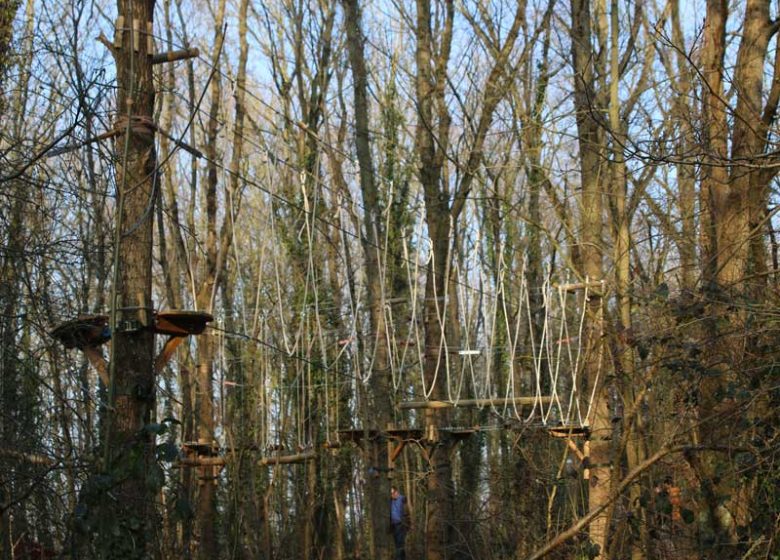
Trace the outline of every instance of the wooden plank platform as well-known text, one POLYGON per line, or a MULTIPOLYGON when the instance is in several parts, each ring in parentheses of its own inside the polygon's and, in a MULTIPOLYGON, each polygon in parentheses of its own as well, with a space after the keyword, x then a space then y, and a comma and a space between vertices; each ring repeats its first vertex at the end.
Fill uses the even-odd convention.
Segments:
POLYGON ((573 425, 558 425, 556 426, 548 426, 548 432, 551 437, 560 438, 579 438, 588 437, 590 434, 590 430, 587 426, 573 425))
POLYGON ((112 338, 108 325, 109 321, 108 315, 82 315, 74 319, 57 325, 49 334, 61 342, 66 349, 76 348, 80 349, 102 345, 112 338))
POLYGON ((182 447, 185 452, 186 453, 195 455, 199 457, 214 457, 218 456, 220 450, 217 442, 195 441, 197 442, 186 442, 182 443, 182 447))
POLYGON ((180 337, 202 334, 208 323, 213 321, 213 316, 208 313, 200 311, 170 310, 166 310, 156 313, 153 329, 154 333, 180 337))

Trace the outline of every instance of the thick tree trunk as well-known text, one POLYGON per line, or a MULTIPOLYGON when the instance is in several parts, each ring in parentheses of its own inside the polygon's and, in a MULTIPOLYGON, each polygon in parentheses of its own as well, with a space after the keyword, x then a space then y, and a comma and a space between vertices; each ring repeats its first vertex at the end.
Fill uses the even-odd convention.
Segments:
POLYGON ((107 461, 104 467, 115 474, 117 487, 107 503, 113 522, 101 524, 105 529, 97 546, 110 558, 147 558, 154 554, 150 536, 154 534, 156 519, 154 504, 158 481, 151 478, 155 468, 153 436, 142 429, 151 419, 155 404, 154 343, 152 332, 144 327, 150 325, 153 306, 151 296, 152 233, 157 165, 154 142, 155 130, 153 122, 155 95, 150 50, 152 41, 146 30, 152 26, 155 0, 119 1, 116 6, 123 21, 121 48, 114 51, 117 69, 117 116, 115 127, 122 131, 115 144, 118 213, 116 220, 113 299, 110 303, 112 336, 110 402, 112 406, 108 416, 105 446, 107 461))
MULTIPOLYGON (((385 298, 383 266, 380 256, 379 240, 384 240, 384 227, 374 171, 369 132, 368 78, 365 63, 364 44, 358 0, 345 0, 345 24, 348 41, 349 58, 353 76, 355 121, 355 141, 360 173, 360 184, 365 210, 365 234, 361 237, 365 259, 370 329, 369 339, 373 344, 373 368, 369 397, 363 417, 367 422, 366 428, 370 430, 383 430, 392 419, 390 391, 390 367, 384 308, 385 298)), ((393 552, 391 537, 387 529, 390 525, 389 508, 390 483, 388 477, 381 476, 376 478, 369 477, 367 484, 368 509, 371 525, 369 549, 372 558, 379 560, 389 559, 393 552)), ((381 473, 388 463, 387 446, 383 440, 371 441, 366 458, 381 473)))
MULTIPOLYGON (((603 255, 602 238, 602 202, 604 162, 602 126, 594 118, 600 113, 593 87, 595 79, 593 49, 591 45, 591 9, 589 0, 572 0, 571 48, 574 73, 574 98, 580 154, 581 191, 580 202, 581 225, 579 258, 581 275, 592 284, 589 293, 582 344, 585 360, 586 395, 594 394, 588 419, 591 431, 590 454, 590 481, 588 497, 589 508, 592 512, 602 507, 609 498, 612 471, 610 442, 612 430, 607 404, 603 367, 602 331, 603 317, 601 289, 597 284, 603 279, 602 264, 603 255)), ((605 557, 608 537, 609 515, 607 508, 594 518, 589 527, 590 542, 598 548, 597 557, 605 557)))
MULTIPOLYGON (((730 159, 735 165, 727 167, 729 141, 723 83, 728 7, 725 2, 714 0, 707 4, 702 55, 703 75, 708 91, 704 106, 706 131, 705 140, 711 165, 704 177, 702 188, 707 203, 708 237, 706 239, 705 284, 717 298, 710 304, 709 337, 709 352, 718 374, 702 378, 699 414, 701 419, 700 438, 703 445, 717 445, 729 439, 732 427, 720 419, 727 400, 723 395, 724 388, 742 383, 740 378, 759 337, 747 326, 756 318, 747 307, 735 312, 729 304, 747 297, 756 302, 766 299, 767 254, 764 239, 768 184, 775 170, 762 170, 752 165, 766 150, 768 126, 776 115, 777 87, 773 82, 765 107, 764 72, 769 42, 776 30, 770 18, 769 4, 755 0, 747 1, 733 81, 739 86, 730 139, 730 159), (748 334, 736 339, 731 333, 744 331, 748 334)), ((702 538, 714 542, 715 548, 733 546, 737 541, 737 525, 747 525, 745 500, 749 493, 739 480, 720 477, 727 460, 711 452, 693 463, 699 477, 705 506, 699 517, 702 538)), ((750 411, 754 415, 761 405, 756 404, 750 411)), ((755 387, 761 383, 757 373, 755 387)))

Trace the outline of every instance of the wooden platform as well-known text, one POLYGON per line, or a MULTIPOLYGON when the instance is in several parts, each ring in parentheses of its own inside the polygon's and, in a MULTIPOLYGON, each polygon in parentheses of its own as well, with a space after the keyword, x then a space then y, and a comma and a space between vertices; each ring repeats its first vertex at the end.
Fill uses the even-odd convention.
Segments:
POLYGON ((49 334, 61 342, 66 349, 76 348, 80 349, 99 346, 105 343, 111 339, 111 335, 109 327, 109 319, 107 315, 82 315, 74 319, 57 325, 49 334))
POLYGON ((547 430, 551 437, 560 438, 587 438, 590 434, 590 430, 588 426, 572 425, 559 425, 555 426, 548 426, 547 430))
MULTIPOLYGON (((75 319, 64 322, 56 326, 51 330, 50 334, 64 345, 67 349, 91 347, 102 345, 111 339, 108 315, 96 314, 98 315, 80 315, 75 319)), ((152 329, 156 334, 185 337, 186 336, 202 334, 208 323, 213 321, 213 315, 201 311, 167 310, 155 314, 152 329)))
POLYGON ((213 316, 208 313, 200 311, 172 310, 166 310, 155 313, 155 318, 153 330, 156 334, 160 334, 185 337, 186 336, 202 334, 208 323, 213 321, 213 316))
POLYGON ((182 443, 182 448, 186 454, 198 457, 215 457, 219 455, 220 451, 218 443, 216 442, 194 441, 196 442, 186 442, 182 443))

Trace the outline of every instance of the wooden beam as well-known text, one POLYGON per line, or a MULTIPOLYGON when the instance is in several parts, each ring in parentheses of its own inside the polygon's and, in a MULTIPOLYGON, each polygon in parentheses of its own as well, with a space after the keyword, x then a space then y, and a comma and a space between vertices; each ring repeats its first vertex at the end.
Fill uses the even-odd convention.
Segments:
POLYGON ((92 366, 94 367, 105 387, 109 387, 109 378, 107 362, 101 351, 96 346, 86 346, 81 349, 92 366))
POLYGON ((14 459, 34 465, 53 466, 58 462, 47 456, 39 454, 22 452, 3 448, 0 448, 0 457, 4 457, 14 459))
POLYGON ((548 396, 543 396, 539 397, 519 397, 504 399, 505 398, 469 399, 464 399, 457 401, 446 401, 436 400, 403 402, 398 404, 398 409, 436 409, 460 407, 490 406, 519 405, 531 405, 537 402, 547 404, 552 401, 552 397, 548 396))
POLYGON ((203 457, 183 458, 177 461, 177 466, 188 467, 224 466, 227 462, 226 457, 203 457))
POLYGON ((567 439, 566 442, 569 449, 576 455, 580 462, 584 461, 585 457, 582 451, 580 451, 576 444, 571 439, 567 439))
POLYGON ((162 350, 155 360, 155 372, 159 373, 163 369, 170 359, 178 346, 186 339, 182 336, 170 336, 166 342, 162 350))
POLYGON ((398 443, 398 445, 393 448, 389 456, 391 467, 393 467, 396 460, 402 451, 406 444, 403 440, 398 443))
POLYGON ((283 455, 266 457, 259 460, 258 463, 261 466, 266 466, 280 464, 289 464, 306 462, 306 461, 314 459, 316 455, 314 451, 300 453, 289 455, 283 455))
POLYGON ((195 48, 191 48, 189 49, 177 50, 154 54, 152 57, 152 64, 159 64, 169 62, 173 62, 190 58, 197 58, 200 54, 199 49, 195 48))
POLYGON ((554 287, 563 291, 570 292, 582 290, 587 289, 588 287, 589 291, 599 293, 603 288, 605 284, 604 280, 599 282, 582 282, 563 284, 555 285, 554 287))

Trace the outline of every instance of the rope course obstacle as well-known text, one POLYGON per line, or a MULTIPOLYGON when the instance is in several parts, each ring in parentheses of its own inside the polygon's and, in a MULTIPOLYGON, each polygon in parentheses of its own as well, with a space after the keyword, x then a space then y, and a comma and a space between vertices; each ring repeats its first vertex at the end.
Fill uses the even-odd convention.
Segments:
MULTIPOLYGON (((148 329, 156 334, 168 337, 162 349, 155 359, 155 370, 159 372, 169 362, 178 346, 190 336, 202 335, 208 323, 213 321, 213 315, 200 311, 176 310, 166 310, 153 313, 151 321, 144 320, 146 314, 134 308, 128 311, 138 311, 139 320, 125 321, 117 325, 124 330, 135 330, 148 329)), ((76 349, 81 350, 98 373, 101 381, 107 387, 109 383, 108 365, 100 346, 111 341, 112 335, 108 315, 82 315, 74 319, 64 322, 53 328, 49 334, 56 339, 67 349, 76 349)), ((180 459, 178 467, 200 467, 211 470, 208 475, 200 477, 201 482, 207 479, 211 480, 216 484, 217 473, 216 468, 224 464, 224 458, 219 456, 219 448, 216 442, 183 442, 182 447, 184 457, 180 459)))

